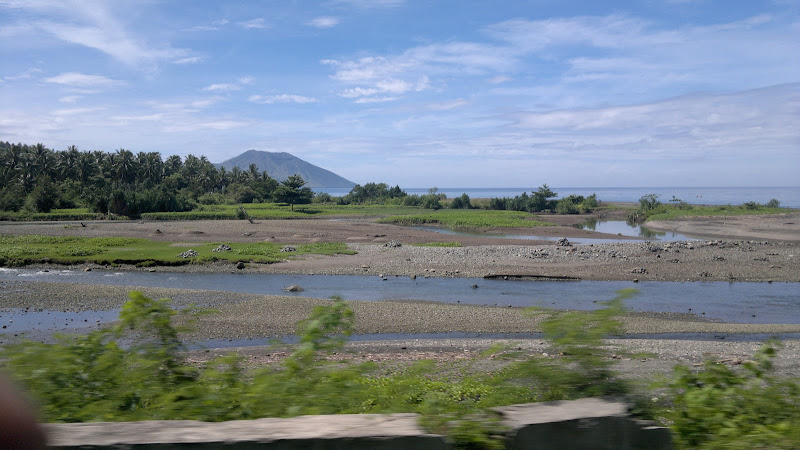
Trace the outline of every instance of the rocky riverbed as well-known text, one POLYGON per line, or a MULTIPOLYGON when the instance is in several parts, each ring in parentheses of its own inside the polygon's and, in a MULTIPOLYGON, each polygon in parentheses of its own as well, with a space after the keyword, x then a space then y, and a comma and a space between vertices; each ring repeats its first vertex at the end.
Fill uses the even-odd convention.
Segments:
MULTIPOLYGON (((486 238, 454 238, 432 232, 371 223, 341 223, 327 220, 273 221, 251 224, 244 221, 96 224, 74 228, 50 224, 2 224, 0 234, 56 234, 136 236, 178 242, 272 241, 287 243, 330 241, 347 242, 357 255, 310 256, 267 265, 249 263, 241 270, 228 263, 134 270, 229 271, 427 277, 480 277, 492 274, 579 278, 588 280, 727 281, 800 282, 799 240, 793 225, 797 215, 733 221, 747 231, 698 241, 664 242, 636 240, 605 244, 579 245, 486 238), (783 230, 785 240, 759 237, 754 220, 763 228, 772 223, 783 230), (464 247, 420 247, 412 244, 458 240, 464 247)), ((202 318, 192 339, 246 340, 293 333, 295 323, 324 300, 297 297, 253 295, 206 291, 12 281, 0 285, 0 310, 25 307, 54 310, 100 310, 118 308, 126 299, 126 291, 135 288, 154 298, 170 297, 178 307, 192 303, 215 308, 220 313, 202 318)), ((608 342, 654 355, 638 360, 621 358, 623 369, 647 373, 664 370, 677 362, 697 363, 705 357, 733 362, 746 358, 760 345, 761 336, 775 333, 800 333, 800 326, 779 324, 751 325, 710 322, 685 314, 630 314, 622 318, 627 332, 638 337, 608 342), (676 332, 678 339, 648 339, 645 335, 676 332)), ((525 316, 516 308, 392 301, 350 303, 357 316, 356 333, 535 333, 539 319, 525 316)), ((397 341, 353 342, 341 356, 353 359, 461 359, 489 347, 497 339, 404 339, 397 341)), ((780 370, 797 372, 800 355, 799 340, 787 340, 779 361, 780 370)), ((262 347, 237 350, 257 363, 280 357, 281 352, 262 347)), ((546 343, 536 338, 499 340, 535 352, 547 352, 546 343)), ((585 231, 565 226, 547 228, 555 236, 568 238, 585 231)), ((199 359, 225 350, 196 353, 199 359)))

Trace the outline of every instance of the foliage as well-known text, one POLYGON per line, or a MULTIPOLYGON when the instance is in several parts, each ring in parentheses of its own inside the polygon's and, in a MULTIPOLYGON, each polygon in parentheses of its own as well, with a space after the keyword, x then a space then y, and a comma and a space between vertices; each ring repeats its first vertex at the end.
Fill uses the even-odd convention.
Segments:
MULTIPOLYGON (((203 204, 244 203, 273 200, 278 182, 253 166, 246 171, 218 169, 203 156, 187 155, 184 160, 174 154, 163 161, 159 152, 135 153, 121 148, 114 152, 80 151, 72 145, 65 151, 54 151, 41 144, 31 145, 0 142, 0 219, 24 220, 8 212, 18 212, 24 204, 29 211, 45 213, 54 208, 90 208, 91 212, 135 217, 148 212, 189 211, 201 197, 203 204)), ((26 216, 35 220, 53 220, 48 216, 26 216)))
POLYGON ((459 197, 457 197, 451 202, 450 207, 452 209, 472 209, 473 207, 471 203, 470 198, 465 192, 459 197))
POLYGON ((411 214, 385 217, 379 220, 380 223, 389 223, 408 226, 416 226, 429 224, 434 225, 439 225, 454 229, 477 229, 500 228, 527 228, 541 226, 549 226, 553 224, 533 220, 529 220, 529 215, 523 212, 509 211, 465 210, 441 210, 423 214, 411 214))
POLYGON ((577 195, 571 195, 556 201, 555 212, 561 214, 568 214, 589 213, 593 211, 591 210, 599 205, 596 198, 596 194, 593 194, 588 197, 585 197, 577 195))
POLYGON ((282 245, 267 242, 255 244, 231 243, 232 251, 227 253, 212 252, 220 243, 206 243, 194 245, 193 249, 198 252, 199 257, 195 260, 177 257, 179 252, 170 242, 154 241, 142 239, 114 237, 104 237, 90 238, 70 236, 51 236, 29 235, 27 236, 0 236, 0 264, 11 266, 21 266, 38 262, 73 264, 91 262, 99 264, 133 264, 142 266, 165 265, 177 265, 217 260, 240 261, 252 261, 266 263, 277 262, 297 255, 312 254, 332 255, 337 254, 355 254, 343 242, 330 242, 298 245, 293 253, 281 253, 282 245))
POLYGON ((383 204, 389 202, 398 202, 408 195, 398 186, 390 188, 387 184, 370 182, 362 186, 358 184, 352 188, 350 192, 346 195, 337 199, 337 203, 341 205, 356 204, 383 204))
MULTIPOLYGON (((220 357, 197 368, 182 359, 181 333, 189 328, 174 326, 175 318, 183 314, 188 324, 206 311, 191 309, 178 312, 170 308, 166 300, 152 300, 132 291, 116 325, 84 336, 60 337, 56 344, 26 343, 7 345, 0 353, 0 363, 38 398, 44 419, 56 422, 169 419, 187 419, 213 421, 293 416, 307 414, 416 412, 422 415, 422 424, 433 432, 446 433, 456 448, 503 448, 502 425, 489 408, 501 405, 602 395, 630 395, 631 387, 616 374, 603 339, 621 332, 617 316, 623 312, 622 300, 634 294, 633 290, 623 290, 601 310, 590 312, 557 312, 534 309, 527 313, 549 315, 540 328, 551 345, 548 355, 523 355, 512 349, 492 348, 482 357, 509 361, 503 369, 489 373, 477 368, 480 358, 438 367, 433 361, 420 361, 403 369, 382 373, 375 364, 357 364, 327 361, 325 355, 340 351, 354 324, 354 314, 340 298, 314 308, 308 318, 298 323, 299 342, 288 357, 276 366, 245 370, 237 356, 220 357)), ((691 447, 796 448, 800 440, 800 386, 797 381, 771 375, 773 349, 770 345, 757 354, 754 362, 745 362, 742 372, 709 362, 699 374, 680 366, 664 391, 662 417, 672 425, 680 444, 691 447)))
POLYGON ((714 361, 707 361, 699 373, 685 366, 676 366, 672 379, 667 382, 664 417, 672 426, 678 445, 688 448, 797 448, 800 443, 800 379, 781 378, 772 374, 776 342, 764 345, 754 356, 754 361, 746 361, 738 371, 714 361))
POLYGON ((725 205, 716 206, 706 205, 691 205, 675 197, 666 204, 659 202, 657 194, 648 194, 639 200, 640 205, 638 209, 629 213, 627 221, 640 223, 646 220, 673 220, 690 216, 719 216, 765 214, 774 214, 785 213, 787 210, 779 208, 780 202, 774 199, 764 205, 750 201, 737 206, 725 205))
POLYGON ((570 214, 580 212, 588 212, 592 208, 597 206, 597 202, 595 194, 587 198, 580 196, 571 196, 561 200, 562 201, 550 200, 558 195, 549 188, 546 183, 544 184, 535 191, 531 192, 531 196, 524 192, 520 195, 513 198, 491 198, 487 209, 496 210, 525 211, 530 212, 554 211, 560 213, 566 213, 570 214))
POLYGON ((282 181, 280 187, 279 185, 275 192, 275 198, 279 201, 290 204, 293 212, 295 204, 305 204, 310 203, 313 196, 311 189, 307 187, 303 187, 306 183, 300 176, 295 174, 282 181))

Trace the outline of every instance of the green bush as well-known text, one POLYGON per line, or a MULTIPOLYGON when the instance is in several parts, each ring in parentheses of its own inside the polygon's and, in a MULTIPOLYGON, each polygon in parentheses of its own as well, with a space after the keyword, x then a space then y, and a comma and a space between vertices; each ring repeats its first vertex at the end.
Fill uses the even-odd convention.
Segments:
POLYGON ((664 400, 665 407, 664 419, 672 426, 678 445, 687 448, 779 448, 792 449, 800 447, 800 380, 777 377, 772 375, 776 341, 764 346, 757 352, 753 361, 745 361, 741 370, 735 370, 721 363, 708 361, 698 373, 685 366, 676 367, 672 378, 667 384, 668 391, 664 400))

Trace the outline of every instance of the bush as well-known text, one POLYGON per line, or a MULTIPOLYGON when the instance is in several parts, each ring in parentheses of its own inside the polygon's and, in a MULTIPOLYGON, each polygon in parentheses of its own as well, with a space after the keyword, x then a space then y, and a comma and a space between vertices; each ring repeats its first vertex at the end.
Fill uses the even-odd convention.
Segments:
POLYGON ((756 353, 754 360, 744 362, 742 370, 735 370, 725 365, 711 361, 706 362, 702 370, 696 373, 686 366, 675 367, 672 381, 667 382, 668 394, 664 400, 666 404, 665 419, 671 423, 678 444, 690 448, 797 448, 800 443, 800 383, 795 379, 780 378, 771 374, 776 342, 771 342, 756 353))
POLYGON ((767 202, 765 206, 769 208, 779 208, 780 206, 780 201, 776 199, 773 198, 767 202))
POLYGON ((460 197, 456 197, 450 204, 450 208, 455 209, 471 209, 472 205, 469 196, 464 192, 460 197))

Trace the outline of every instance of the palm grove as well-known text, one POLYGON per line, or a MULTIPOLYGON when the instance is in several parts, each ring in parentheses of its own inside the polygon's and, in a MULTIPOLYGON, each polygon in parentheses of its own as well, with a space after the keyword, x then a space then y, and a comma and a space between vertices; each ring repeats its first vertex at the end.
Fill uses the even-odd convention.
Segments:
POLYGON ((73 145, 63 151, 54 151, 41 144, 29 145, 0 142, 0 211, 13 211, 48 212, 56 208, 87 208, 92 211, 134 217, 146 212, 169 211, 188 211, 200 204, 249 203, 257 201, 284 201, 292 204, 310 202, 313 194, 300 176, 293 176, 282 182, 277 181, 252 163, 247 170, 217 168, 204 156, 187 155, 184 159, 174 154, 163 160, 159 152, 137 152, 121 149, 114 152, 92 151, 80 151, 73 145))

